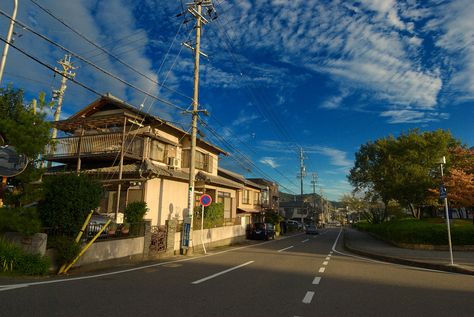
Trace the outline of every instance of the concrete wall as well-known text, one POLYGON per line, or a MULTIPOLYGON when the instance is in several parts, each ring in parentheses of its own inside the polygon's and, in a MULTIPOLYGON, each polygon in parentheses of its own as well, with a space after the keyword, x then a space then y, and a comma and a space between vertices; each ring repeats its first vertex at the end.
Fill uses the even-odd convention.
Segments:
POLYGON ((120 258, 130 257, 140 255, 138 256, 142 256, 144 251, 144 237, 138 237, 136 238, 122 239, 106 241, 101 241, 93 243, 91 246, 78 261, 73 267, 74 267, 110 260, 120 258))
MULTIPOLYGON (((206 247, 214 247, 224 245, 229 245, 230 243, 245 239, 245 225, 237 225, 233 226, 229 226, 209 229, 204 229, 203 241, 206 247)), ((196 228, 193 232, 193 244, 195 249, 201 249, 202 242, 201 241, 201 230, 196 230, 196 228)), ((180 250, 181 242, 182 232, 175 232, 175 238, 174 249, 176 253, 180 250)))
POLYGON ((27 252, 32 254, 36 254, 45 255, 47 242, 47 234, 41 233, 37 233, 30 237, 25 237, 21 234, 16 232, 6 232, 3 237, 6 240, 20 247, 27 252))

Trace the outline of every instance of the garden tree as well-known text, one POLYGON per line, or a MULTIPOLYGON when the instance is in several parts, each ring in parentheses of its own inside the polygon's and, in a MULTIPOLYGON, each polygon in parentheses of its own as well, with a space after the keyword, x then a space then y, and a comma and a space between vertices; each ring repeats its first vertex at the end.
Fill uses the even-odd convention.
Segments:
POLYGON ((66 174, 61 174, 48 177, 43 180, 43 197, 38 206, 39 215, 43 225, 48 227, 61 229, 65 234, 74 235, 79 231, 89 212, 98 206, 103 192, 102 186, 99 182, 84 175, 66 174))
POLYGON ((45 113, 41 111, 45 108, 44 93, 40 94, 38 106, 40 111, 35 110, 33 104, 25 104, 23 99, 24 97, 23 91, 19 89, 16 90, 10 86, 4 88, 0 88, 0 133, 4 139, 4 143, 15 147, 18 151, 33 160, 38 154, 42 153, 45 147, 50 141, 50 124, 45 121, 45 113))
POLYGON ((421 218, 421 207, 429 202, 430 197, 429 189, 436 187, 436 178, 439 173, 439 159, 443 156, 449 156, 449 150, 459 146, 460 142, 454 139, 448 131, 438 130, 430 132, 420 132, 416 129, 400 135, 396 138, 392 137, 384 138, 362 145, 360 149, 356 154, 355 166, 351 169, 348 179, 358 192, 362 190, 375 193, 385 205, 385 217, 386 215, 389 201, 393 199, 402 205, 409 208, 415 218, 421 218))
MULTIPOLYGON (((40 94, 38 103, 25 104, 23 92, 21 89, 14 89, 10 86, 4 88, 0 88, 0 134, 4 144, 14 146, 18 152, 24 154, 32 161, 36 159, 38 154, 42 153, 45 147, 50 141, 50 124, 45 121, 45 114, 42 110, 47 106, 44 99, 44 93, 40 94)), ((41 178, 42 171, 33 164, 29 164, 26 170, 18 176, 11 178, 9 182, 13 187, 13 191, 5 193, 5 203, 10 206, 20 207, 38 199, 38 193, 31 183, 41 178)))

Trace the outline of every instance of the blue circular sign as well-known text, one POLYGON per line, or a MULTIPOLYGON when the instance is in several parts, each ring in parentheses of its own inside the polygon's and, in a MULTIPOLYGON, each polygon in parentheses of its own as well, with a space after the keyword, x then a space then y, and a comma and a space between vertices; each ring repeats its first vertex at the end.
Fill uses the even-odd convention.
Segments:
POLYGON ((210 195, 206 194, 204 194, 200 197, 200 201, 203 206, 208 206, 212 203, 212 199, 210 195))

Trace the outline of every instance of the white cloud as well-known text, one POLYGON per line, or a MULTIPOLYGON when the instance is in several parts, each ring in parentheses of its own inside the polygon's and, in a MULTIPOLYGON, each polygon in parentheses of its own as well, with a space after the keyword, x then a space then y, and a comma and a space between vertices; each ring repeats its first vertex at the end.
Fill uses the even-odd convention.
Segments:
POLYGON ((347 159, 347 153, 344 151, 334 148, 323 146, 310 146, 305 148, 306 153, 316 153, 321 154, 328 157, 330 159, 330 163, 335 166, 346 167, 351 166, 352 162, 351 161, 347 159))
POLYGON ((276 168, 280 166, 276 161, 276 159, 272 157, 264 157, 259 160, 260 164, 261 163, 269 166, 273 168, 276 168))

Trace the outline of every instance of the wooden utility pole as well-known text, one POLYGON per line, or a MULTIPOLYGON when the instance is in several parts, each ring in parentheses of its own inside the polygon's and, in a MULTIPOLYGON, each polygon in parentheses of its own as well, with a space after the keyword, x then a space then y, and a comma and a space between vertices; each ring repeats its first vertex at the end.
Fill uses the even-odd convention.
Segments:
POLYGON ((303 219, 304 201, 303 196, 303 189, 304 177, 306 176, 306 172, 304 164, 304 155, 303 148, 300 148, 300 171, 298 175, 298 178, 300 178, 301 198, 301 220, 302 224, 304 224, 303 219))
POLYGON ((314 212, 315 214, 317 210, 316 205, 317 207, 316 200, 316 189, 317 179, 317 175, 316 173, 312 173, 312 180, 311 182, 313 190, 313 204, 314 212))
MULTIPOLYGON (((54 115, 54 122, 59 121, 62 105, 64 94, 67 87, 66 84, 68 78, 73 78, 76 74, 70 71, 76 69, 71 62, 71 55, 66 54, 62 60, 57 62, 63 67, 63 71, 61 73, 62 76, 60 90, 53 90, 53 98, 57 100, 57 104, 56 109, 54 115)), ((57 129, 53 126, 52 133, 52 137, 54 140, 57 136, 57 129)))
POLYGON ((189 176, 188 201, 188 214, 184 221, 184 237, 182 243, 182 249, 186 254, 191 255, 193 246, 192 240, 193 236, 193 218, 195 199, 195 154, 197 130, 197 121, 200 110, 199 109, 199 69, 200 55, 208 56, 200 52, 201 33, 203 24, 209 22, 202 16, 202 7, 213 8, 212 1, 206 0, 194 0, 194 2, 189 5, 187 10, 196 20, 196 42, 194 47, 187 43, 182 43, 187 47, 194 51, 194 85, 192 117, 191 146, 190 153, 189 176))

